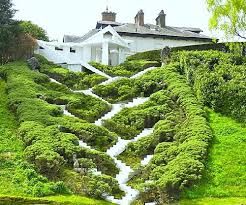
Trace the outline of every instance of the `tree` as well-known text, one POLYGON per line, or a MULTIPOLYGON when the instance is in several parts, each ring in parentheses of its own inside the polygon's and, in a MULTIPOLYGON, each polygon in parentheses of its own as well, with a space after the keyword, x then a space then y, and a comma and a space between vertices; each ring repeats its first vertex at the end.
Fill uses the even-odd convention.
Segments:
POLYGON ((1 0, 0 3, 0 26, 4 25, 8 25, 9 24, 13 21, 12 19, 16 11, 16 10, 12 8, 13 6, 12 0, 1 0))
POLYGON ((19 22, 15 20, 13 20, 14 15, 16 12, 15 8, 14 10, 12 0, 0 0, 0 65, 3 64, 7 63, 8 61, 13 60, 24 58, 28 58, 32 54, 34 49, 36 46, 36 41, 29 35, 25 34, 25 32, 23 32, 23 28, 21 27, 19 22))
POLYGON ((209 24, 210 29, 218 29, 224 31, 225 35, 227 39, 235 37, 235 36, 244 39, 246 39, 246 1, 244 0, 206 0, 208 5, 208 10, 213 13, 210 19, 209 24))
POLYGON ((20 25, 24 33, 31 35, 32 37, 37 39, 40 40, 48 41, 49 39, 45 30, 37 25, 33 23, 30 21, 24 21, 20 22, 20 25))

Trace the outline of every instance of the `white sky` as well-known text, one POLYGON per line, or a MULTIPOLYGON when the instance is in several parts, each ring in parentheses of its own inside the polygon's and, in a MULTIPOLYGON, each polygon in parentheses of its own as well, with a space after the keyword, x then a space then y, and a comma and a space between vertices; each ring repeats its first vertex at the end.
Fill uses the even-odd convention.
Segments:
POLYGON ((134 18, 137 12, 141 9, 143 9, 145 16, 145 23, 151 23, 155 24, 155 19, 162 8, 166 14, 166 24, 170 26, 177 26, 198 27, 202 29, 206 35, 212 36, 212 33, 208 29, 208 22, 210 14, 207 10, 206 4, 206 0, 13 0, 15 7, 18 11, 15 18, 19 20, 30 20, 42 27, 47 31, 50 38, 53 39, 57 39, 61 40, 64 34, 79 35, 83 35, 91 29, 95 28, 97 20, 101 20, 101 13, 106 9, 106 5, 108 5, 110 10, 117 13, 117 22, 134 22, 134 18))

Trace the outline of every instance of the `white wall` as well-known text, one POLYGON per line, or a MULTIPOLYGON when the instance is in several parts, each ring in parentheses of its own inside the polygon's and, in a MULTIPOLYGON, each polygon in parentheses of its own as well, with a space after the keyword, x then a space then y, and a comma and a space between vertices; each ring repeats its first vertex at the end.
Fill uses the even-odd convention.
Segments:
POLYGON ((83 49, 83 55, 80 60, 83 60, 85 62, 90 62, 92 57, 91 54, 91 46, 84 46, 83 49))
POLYGON ((147 51, 150 50, 161 49, 165 47, 166 46, 172 47, 183 46, 193 45, 202 44, 206 44, 207 42, 194 41, 188 40, 178 40, 164 39, 147 37, 145 38, 141 37, 123 36, 122 37, 123 39, 128 41, 132 41, 132 43, 130 43, 130 53, 134 53, 147 51))
POLYGON ((82 66, 79 64, 70 64, 68 66, 67 64, 67 68, 71 71, 76 72, 81 72, 82 70, 82 66))

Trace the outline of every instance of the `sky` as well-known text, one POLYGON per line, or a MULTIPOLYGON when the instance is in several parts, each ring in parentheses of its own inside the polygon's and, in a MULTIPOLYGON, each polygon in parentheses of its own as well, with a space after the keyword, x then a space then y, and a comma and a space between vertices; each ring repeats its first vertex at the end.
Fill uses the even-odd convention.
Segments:
POLYGON ((75 35, 81 36, 95 27, 97 21, 101 20, 101 13, 106 10, 108 4, 109 10, 117 13, 116 20, 117 22, 134 23, 134 17, 140 9, 143 9, 145 16, 145 23, 151 23, 155 24, 155 20, 162 8, 166 14, 166 24, 169 26, 178 26, 197 27, 202 29, 205 35, 214 36, 215 34, 210 32, 208 28, 208 23, 210 14, 207 10, 206 4, 206 0, 13 0, 16 9, 18 10, 15 16, 15 19, 22 20, 29 20, 45 29, 52 40, 61 40, 64 34, 75 35))

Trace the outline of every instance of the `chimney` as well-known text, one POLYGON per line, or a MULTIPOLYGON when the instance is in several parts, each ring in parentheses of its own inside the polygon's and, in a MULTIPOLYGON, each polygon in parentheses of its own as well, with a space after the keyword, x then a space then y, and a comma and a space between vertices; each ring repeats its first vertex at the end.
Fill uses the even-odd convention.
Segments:
POLYGON ((135 24, 136 24, 140 26, 144 26, 144 13, 142 9, 137 13, 137 15, 135 17, 135 24))
POLYGON ((164 28, 166 25, 166 21, 165 23, 166 19, 166 15, 162 9, 161 11, 156 19, 156 25, 161 26, 159 27, 164 28))
POLYGON ((108 10, 108 7, 106 7, 106 11, 102 12, 102 21, 109 21, 116 22, 116 13, 112 12, 108 10))

